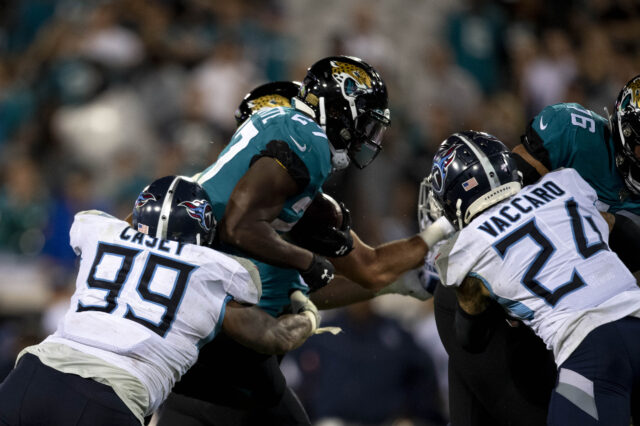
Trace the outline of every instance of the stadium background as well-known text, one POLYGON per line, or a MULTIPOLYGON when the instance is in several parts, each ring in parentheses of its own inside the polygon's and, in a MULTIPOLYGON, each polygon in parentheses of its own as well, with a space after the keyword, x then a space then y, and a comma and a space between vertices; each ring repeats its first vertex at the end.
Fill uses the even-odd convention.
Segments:
MULTIPOLYGON (((418 184, 427 171, 433 149, 452 131, 470 129, 489 131, 513 147, 528 122, 544 105, 572 100, 603 114, 627 80, 640 72, 640 4, 635 0, 502 0, 387 0, 371 1, 309 0, 155 0, 139 1, 7 0, 0 2, 0 379, 10 371, 18 350, 52 332, 72 290, 75 257, 67 242, 74 212, 95 207, 125 218, 143 185, 166 174, 193 174, 212 162, 234 130, 233 112, 244 94, 260 83, 276 80, 303 80, 306 68, 325 55, 348 54, 360 57, 378 69, 389 87, 392 121, 381 156, 365 170, 350 169, 333 177, 325 189, 352 209, 355 230, 371 245, 412 234, 417 228, 415 212, 418 184)), ((438 425, 446 422, 446 359, 435 332, 430 303, 386 296, 376 302, 326 314, 325 321, 343 324, 346 331, 339 342, 315 337, 285 360, 282 366, 317 424, 363 424, 438 425)))

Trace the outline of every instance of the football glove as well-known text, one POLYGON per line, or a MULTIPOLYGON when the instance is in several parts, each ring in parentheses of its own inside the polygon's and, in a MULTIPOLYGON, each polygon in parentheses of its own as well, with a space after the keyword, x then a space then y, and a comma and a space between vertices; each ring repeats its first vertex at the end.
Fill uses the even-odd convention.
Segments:
POLYGON ((291 310, 293 314, 301 314, 307 316, 311 322, 312 326, 311 334, 314 334, 320 324, 321 319, 316 306, 307 296, 303 294, 301 290, 295 290, 290 295, 291 310))
POLYGON ((314 253, 311 265, 305 270, 300 272, 301 276, 312 292, 313 291, 317 290, 328 284, 335 277, 335 268, 327 259, 314 253))
POLYGON ((352 251, 354 243, 351 233, 351 217, 350 212, 342 202, 339 203, 342 214, 342 225, 338 228, 334 226, 326 227, 320 226, 319 228, 303 236, 298 235, 293 238, 303 241, 301 245, 310 251, 328 257, 341 257, 346 255, 352 251))

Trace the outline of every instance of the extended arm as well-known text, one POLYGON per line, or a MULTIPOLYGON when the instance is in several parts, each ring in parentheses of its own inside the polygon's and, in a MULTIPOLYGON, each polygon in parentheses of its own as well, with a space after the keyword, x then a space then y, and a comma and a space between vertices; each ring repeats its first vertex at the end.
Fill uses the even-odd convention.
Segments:
POLYGON ((258 352, 268 354, 283 354, 300 346, 313 332, 313 328, 310 318, 304 315, 285 315, 275 319, 257 307, 250 307, 241 305, 234 301, 230 301, 227 305, 222 327, 223 331, 232 338, 247 347, 258 352))
POLYGON ((376 292, 365 288, 358 284, 343 277, 337 277, 331 283, 315 292, 311 293, 309 297, 319 310, 333 309, 341 307, 371 299, 376 296, 376 292))
POLYGON ((377 291, 395 280, 403 273, 409 270, 420 266, 429 248, 422 238, 416 236, 383 244, 376 247, 372 247, 364 243, 353 231, 354 248, 349 255, 339 258, 332 258, 331 261, 334 265, 338 273, 370 290, 377 291))
POLYGON ((394 241, 374 247, 365 244, 353 231, 354 248, 347 256, 331 259, 338 273, 341 274, 369 290, 378 291, 395 281, 404 273, 421 265, 430 247, 452 233, 454 228, 443 216, 419 234, 409 238, 394 241))

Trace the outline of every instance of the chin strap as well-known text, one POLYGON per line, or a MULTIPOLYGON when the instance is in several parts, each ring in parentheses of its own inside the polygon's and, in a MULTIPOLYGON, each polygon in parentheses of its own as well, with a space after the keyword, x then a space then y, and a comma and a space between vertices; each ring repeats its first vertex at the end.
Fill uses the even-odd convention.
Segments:
MULTIPOLYGON (((345 149, 335 149, 332 143, 328 140, 327 136, 327 140, 331 154, 331 159, 333 171, 337 171, 345 169, 350 163, 350 159, 348 155, 348 151, 345 149)), ((292 106, 296 109, 310 116, 316 120, 318 119, 314 110, 303 101, 296 97, 292 98, 292 106)), ((319 124, 325 132, 326 136, 326 118, 323 113, 324 111, 324 96, 319 99, 320 103, 321 116, 319 119, 319 124)))
POLYGON ((333 171, 341 170, 347 168, 350 163, 350 158, 349 158, 347 150, 345 149, 336 150, 329 141, 329 147, 331 154, 331 159, 332 163, 333 171))
POLYGON ((292 106, 297 110, 301 111, 315 119, 316 119, 316 115, 313 109, 303 101, 297 97, 293 97, 291 101, 292 101, 292 106))

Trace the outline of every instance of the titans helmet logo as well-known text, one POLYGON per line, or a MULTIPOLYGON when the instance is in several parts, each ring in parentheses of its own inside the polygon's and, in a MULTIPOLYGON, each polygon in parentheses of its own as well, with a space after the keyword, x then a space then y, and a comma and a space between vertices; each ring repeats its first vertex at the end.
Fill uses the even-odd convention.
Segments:
POLYGON ((433 190, 437 193, 441 194, 444 188, 444 184, 446 177, 448 167, 452 162, 455 158, 455 150, 456 146, 454 145, 447 150, 441 157, 434 162, 431 173, 431 182, 433 190))
POLYGON ((372 83, 369 74, 361 68, 355 65, 349 63, 338 61, 331 61, 332 70, 331 71, 333 79, 341 86, 344 96, 349 96, 351 97, 359 93, 366 93, 372 90, 372 83))
POLYGON ((157 201, 156 197, 152 194, 148 192, 142 192, 138 197, 135 203, 135 208, 140 208, 142 207, 150 201, 157 201))
POLYGON ((213 211, 211 205, 205 200, 194 200, 192 201, 186 201, 182 202, 177 206, 183 206, 187 211, 189 216, 194 219, 197 220, 200 225, 205 231, 209 231, 211 229, 213 221, 213 211))

